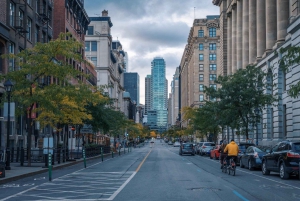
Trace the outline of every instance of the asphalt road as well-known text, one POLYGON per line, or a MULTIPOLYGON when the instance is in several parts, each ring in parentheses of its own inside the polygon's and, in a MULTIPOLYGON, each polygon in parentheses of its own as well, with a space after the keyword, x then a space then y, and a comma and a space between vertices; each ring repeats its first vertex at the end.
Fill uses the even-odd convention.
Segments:
POLYGON ((47 173, 30 177, 3 185, 0 185, 0 201, 25 200, 74 200, 72 201, 95 200, 134 201, 197 201, 202 200, 209 201, 228 200, 233 201, 260 200, 264 201, 287 200, 295 201, 300 199, 300 180, 293 178, 289 180, 281 180, 276 173, 266 176, 262 175, 260 170, 251 171, 246 169, 237 168, 236 177, 222 173, 218 161, 201 156, 180 156, 178 153, 179 148, 171 146, 157 140, 151 149, 148 143, 145 147, 133 149, 130 153, 114 158, 106 158, 104 162, 99 161, 101 160, 88 161, 86 169, 80 164, 59 170, 53 171, 53 180, 49 182, 47 173))

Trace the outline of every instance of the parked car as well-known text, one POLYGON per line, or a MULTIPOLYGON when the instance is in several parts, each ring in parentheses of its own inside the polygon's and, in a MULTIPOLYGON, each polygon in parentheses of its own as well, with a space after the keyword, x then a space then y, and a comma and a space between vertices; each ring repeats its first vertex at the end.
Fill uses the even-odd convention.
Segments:
POLYGON ((184 143, 180 146, 179 155, 188 154, 190 154, 194 156, 195 154, 195 152, 194 147, 192 143, 184 143))
POLYGON ((214 147, 213 148, 210 152, 210 158, 213 159, 218 160, 220 156, 220 152, 219 151, 220 145, 217 145, 214 147))
POLYGON ((205 142, 200 142, 196 144, 195 148, 195 152, 196 154, 200 154, 200 148, 203 144, 205 142))
POLYGON ((245 142, 241 142, 237 145, 239 146, 239 151, 237 159, 237 165, 239 165, 241 156, 243 155, 249 146, 255 146, 255 144, 253 143, 245 142))
POLYGON ((176 141, 173 146, 176 147, 180 147, 181 143, 180 145, 180 142, 176 141))
POLYGON ((300 152, 300 141, 297 142, 283 141, 274 146, 270 152, 263 156, 262 161, 262 174, 267 175, 269 175, 271 171, 278 172, 279 172, 280 178, 283 179, 288 179, 292 174, 297 175, 299 174, 300 152))
POLYGON ((170 139, 170 141, 168 141, 168 145, 173 145, 173 143, 170 139))
POLYGON ((247 167, 249 170, 253 170, 255 168, 261 168, 262 162, 262 157, 266 154, 269 149, 270 152, 270 148, 261 146, 249 146, 242 156, 241 154, 239 163, 241 168, 247 167))
POLYGON ((211 142, 204 142, 200 148, 199 151, 199 153, 201 156, 206 155, 210 155, 210 150, 213 149, 214 145, 215 147, 215 143, 211 142))

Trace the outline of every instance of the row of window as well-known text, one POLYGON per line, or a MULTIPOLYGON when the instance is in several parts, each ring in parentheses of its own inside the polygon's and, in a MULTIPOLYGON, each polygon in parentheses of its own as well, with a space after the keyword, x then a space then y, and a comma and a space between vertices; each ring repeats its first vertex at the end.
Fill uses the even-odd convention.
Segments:
MULTIPOLYGON (((199 92, 204 92, 204 85, 203 84, 199 84, 199 92)), ((209 87, 211 87, 215 89, 216 90, 217 89, 217 85, 215 84, 210 84, 209 87)))
MULTIPOLYGON (((217 55, 215 54, 209 54, 209 61, 216 61, 217 59, 217 55)), ((204 54, 199 54, 199 61, 204 61, 204 54)))
MULTIPOLYGON (((209 37, 216 37, 216 28, 209 28, 209 37)), ((204 37, 204 30, 198 30, 198 37, 201 37, 199 38, 204 37)))
MULTIPOLYGON (((217 69, 217 65, 215 64, 209 64, 209 70, 212 71, 216 71, 217 69)), ((204 71, 204 64, 199 64, 199 71, 204 71)))
MULTIPOLYGON (((216 50, 217 48, 216 43, 209 43, 209 50, 216 50)), ((205 44, 201 43, 199 45, 199 50, 202 51, 204 50, 204 45, 205 44)))
POLYGON ((97 51, 97 41, 86 41, 85 44, 85 49, 86 53, 88 51, 97 51))
MULTIPOLYGON (((201 94, 199 96, 199 101, 202 102, 204 101, 204 96, 205 95, 201 94)), ((217 99, 215 98, 210 97, 210 99, 209 97, 210 101, 215 101, 217 99)))
MULTIPOLYGON (((216 74, 209 74, 209 80, 211 81, 215 81, 217 77, 216 74)), ((204 75, 203 74, 199 74, 199 81, 203 82, 204 80, 204 75)))

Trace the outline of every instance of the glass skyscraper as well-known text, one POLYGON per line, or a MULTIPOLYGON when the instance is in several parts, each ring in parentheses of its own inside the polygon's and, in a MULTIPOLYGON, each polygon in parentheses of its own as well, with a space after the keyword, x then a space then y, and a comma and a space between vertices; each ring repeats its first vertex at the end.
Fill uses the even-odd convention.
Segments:
POLYGON ((167 83, 168 83, 166 79, 166 65, 164 59, 160 57, 155 57, 153 61, 151 63, 151 110, 156 110, 157 112, 157 120, 156 124, 158 130, 166 130, 167 126, 167 93, 168 95, 167 88, 168 90, 167 83))
POLYGON ((124 74, 124 85, 125 91, 129 92, 130 93, 130 97, 132 101, 136 101, 136 104, 139 105, 139 74, 135 72, 127 72, 125 73, 124 74))

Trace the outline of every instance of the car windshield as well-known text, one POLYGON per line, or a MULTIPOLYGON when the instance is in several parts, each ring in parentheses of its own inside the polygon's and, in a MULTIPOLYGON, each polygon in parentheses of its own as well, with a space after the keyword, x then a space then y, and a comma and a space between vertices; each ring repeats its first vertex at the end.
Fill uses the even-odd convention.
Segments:
POLYGON ((294 143, 293 146, 293 150, 297 152, 300 152, 300 143, 294 143))
POLYGON ((215 144, 213 143, 206 143, 203 145, 208 146, 215 146, 215 144))
POLYGON ((184 144, 183 147, 186 148, 192 148, 194 146, 191 144, 184 144))
POLYGON ((259 147, 255 147, 254 151, 255 149, 255 152, 265 152, 264 148, 261 147, 257 148, 259 147))

